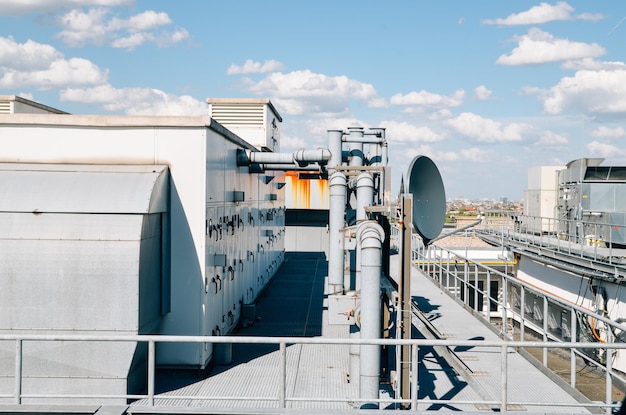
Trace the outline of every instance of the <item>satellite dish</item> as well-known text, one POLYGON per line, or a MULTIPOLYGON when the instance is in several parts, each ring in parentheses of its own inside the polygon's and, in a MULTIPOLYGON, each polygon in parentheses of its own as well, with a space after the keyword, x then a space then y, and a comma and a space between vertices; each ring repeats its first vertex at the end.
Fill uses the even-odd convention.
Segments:
POLYGON ((445 220, 446 206, 445 190, 441 176, 438 169, 432 160, 425 156, 418 156, 414 158, 409 167, 408 176, 409 181, 408 188, 408 193, 412 194, 413 198, 412 209, 412 219, 414 228, 423 239, 426 245, 440 234, 445 220))

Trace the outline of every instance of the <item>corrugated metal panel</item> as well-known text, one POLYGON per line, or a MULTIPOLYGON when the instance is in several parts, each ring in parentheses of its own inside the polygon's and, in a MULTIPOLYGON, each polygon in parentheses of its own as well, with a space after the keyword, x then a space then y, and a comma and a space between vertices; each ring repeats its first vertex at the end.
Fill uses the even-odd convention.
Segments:
POLYGON ((124 166, 110 166, 106 169, 99 169, 98 166, 66 165, 63 171, 55 169, 45 170, 39 169, 30 169, 29 165, 13 164, 11 170, 0 170, 0 211, 9 212, 30 212, 39 213, 44 212, 67 213, 146 213, 163 212, 167 210, 167 197, 168 191, 167 166, 142 166, 127 170, 124 166))
POLYGON ((236 105, 228 104, 212 104, 211 117, 220 123, 226 126, 231 125, 248 125, 246 126, 257 125, 263 128, 264 122, 264 106, 261 104, 240 104, 236 105))

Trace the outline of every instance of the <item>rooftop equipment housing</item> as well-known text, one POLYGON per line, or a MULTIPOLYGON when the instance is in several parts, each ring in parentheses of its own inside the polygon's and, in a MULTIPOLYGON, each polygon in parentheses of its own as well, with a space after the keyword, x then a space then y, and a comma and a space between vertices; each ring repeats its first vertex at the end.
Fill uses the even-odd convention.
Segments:
MULTIPOLYGON (((234 330, 247 306, 251 305, 279 268, 284 256, 284 193, 263 175, 250 175, 248 167, 236 165, 237 150, 258 150, 209 117, 86 116, 62 114, 10 114, 0 117, 0 276, 0 299, 9 312, 0 315, 0 334, 21 331, 44 334, 70 332, 123 335, 128 333, 178 335, 224 335, 234 330)), ((22 391, 26 395, 31 391, 57 393, 123 395, 143 385, 131 385, 134 379, 146 379, 144 368, 133 366, 136 358, 141 362, 142 349, 122 342, 82 343, 80 351, 43 349, 40 344, 23 348, 24 355, 40 355, 47 361, 45 373, 25 370, 22 391)), ((204 369, 217 355, 212 344, 165 343, 157 345, 157 365, 165 367, 204 369)), ((11 395, 13 378, 0 379, 0 394, 11 395)), ((1 366, 2 373, 13 373, 13 368, 1 366)), ((0 359, 0 365, 13 365, 9 359, 0 359)))

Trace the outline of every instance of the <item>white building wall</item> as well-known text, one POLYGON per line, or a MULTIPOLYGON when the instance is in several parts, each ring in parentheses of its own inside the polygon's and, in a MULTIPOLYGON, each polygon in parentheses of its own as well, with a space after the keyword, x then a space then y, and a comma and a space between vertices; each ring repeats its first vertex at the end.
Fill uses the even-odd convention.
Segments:
MULTIPOLYGON (((0 162, 124 164, 163 164, 169 166, 171 176, 169 219, 171 226, 171 311, 163 317, 160 332, 164 334, 211 335, 229 333, 237 324, 242 304, 251 304, 278 269, 282 261, 284 248, 284 191, 279 191, 275 185, 281 178, 266 184, 263 175, 249 174, 247 167, 236 167, 235 158, 236 149, 247 144, 225 138, 224 134, 231 134, 220 126, 212 127, 209 117, 117 117, 54 115, 6 115, 0 121, 0 162), (210 219, 216 227, 221 222, 221 237, 208 236, 207 224, 210 219), (226 266, 212 264, 216 254, 226 256, 226 266), (233 191, 244 191, 245 200, 238 202, 233 201, 233 191), (218 274, 222 280, 218 286, 211 282, 218 274), (229 229, 228 221, 235 223, 229 229)), ((212 345, 160 344, 157 349, 157 363, 161 365, 204 367, 212 357, 212 345)))

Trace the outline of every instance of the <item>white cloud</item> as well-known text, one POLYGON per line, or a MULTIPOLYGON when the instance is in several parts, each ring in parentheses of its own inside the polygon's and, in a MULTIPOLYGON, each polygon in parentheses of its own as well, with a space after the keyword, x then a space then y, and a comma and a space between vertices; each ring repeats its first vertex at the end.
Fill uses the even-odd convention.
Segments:
POLYGON ((131 50, 144 43, 152 42, 162 47, 171 45, 189 37, 189 33, 184 29, 177 29, 173 31, 162 30, 158 33, 157 30, 172 24, 172 20, 167 13, 148 10, 126 18, 113 17, 109 18, 110 10, 105 8, 91 8, 87 12, 77 9, 71 10, 58 19, 58 23, 63 27, 62 31, 55 35, 68 45, 78 47, 88 44, 105 45, 131 50))
POLYGON ((205 102, 186 95, 180 96, 169 94, 157 89, 145 88, 127 88, 117 89, 108 84, 90 88, 71 88, 61 91, 60 96, 63 101, 102 105, 105 110, 113 112, 120 112, 130 115, 208 115, 208 108, 205 102))
POLYGON ((500 64, 513 66, 518 65, 539 64, 602 56, 606 51, 603 47, 596 43, 591 44, 579 42, 574 42, 567 39, 557 39, 552 35, 537 28, 531 28, 527 34, 516 38, 518 45, 510 54, 500 56, 495 63, 500 64))
POLYGON ((406 150, 402 155, 405 159, 410 160, 417 156, 422 155, 430 157, 436 164, 443 162, 452 162, 456 163, 466 161, 480 163, 488 162, 493 159, 494 153, 490 150, 475 147, 464 149, 460 149, 457 151, 440 151, 435 149, 429 145, 421 145, 423 146, 413 147, 406 150))
POLYGON ((51 46, 37 43, 30 40, 21 44, 10 38, 0 38, 0 87, 11 89, 31 86, 40 89, 60 88, 102 84, 108 79, 108 71, 101 69, 96 65, 88 60, 79 58, 64 59, 63 54, 51 46))
POLYGON ((281 150, 291 149, 296 150, 302 148, 309 148, 309 145, 306 140, 300 137, 293 137, 282 134, 280 140, 281 150))
POLYGON ((436 142, 444 140, 444 135, 437 133, 427 126, 417 126, 405 122, 388 121, 381 123, 382 127, 386 128, 386 137, 390 143, 398 143, 409 142, 413 143, 428 142, 436 142))
POLYGON ((562 68, 566 69, 579 70, 587 69, 590 70, 626 70, 626 65, 624 62, 614 61, 600 61, 590 58, 582 58, 584 59, 567 61, 562 64, 562 68))
POLYGON ((349 114, 349 100, 355 100, 367 102, 377 100, 376 91, 372 85, 351 79, 345 76, 330 76, 314 73, 309 70, 302 70, 286 73, 276 72, 272 73, 257 83, 250 81, 247 87, 248 91, 256 95, 263 95, 272 97, 272 101, 286 114, 295 115, 313 113, 318 116, 349 114))
POLYGON ((598 157, 617 157, 626 155, 626 150, 625 150, 613 145, 599 142, 598 141, 594 141, 587 144, 587 149, 591 156, 598 157))
POLYGON ((477 100, 481 101, 485 101, 490 99, 492 95, 493 92, 483 85, 479 85, 481 86, 476 87, 474 91, 475 96, 477 100))
POLYGON ((505 18, 489 19, 482 20, 484 24, 507 25, 525 25, 546 23, 552 21, 577 20, 590 20, 595 21, 603 18, 604 16, 600 14, 582 13, 575 16, 573 13, 575 9, 566 2, 559 2, 554 5, 543 2, 538 5, 533 7, 526 11, 510 15, 505 18))
POLYGON ((626 136, 626 131, 623 127, 619 126, 619 127, 612 128, 605 126, 600 126, 594 130, 590 133, 592 137, 601 138, 606 138, 613 139, 620 138, 626 136))
POLYGON ((390 98, 390 103, 393 105, 416 106, 448 107, 457 107, 463 104, 463 100, 465 96, 465 92, 462 90, 457 90, 450 96, 446 96, 433 93, 423 90, 417 92, 414 91, 407 94, 396 94, 390 98))
POLYGON ((565 136, 555 133, 551 131, 545 131, 540 134, 540 138, 535 144, 535 146, 544 147, 564 146, 568 144, 569 140, 565 136))
POLYGON ((30 13, 44 13, 65 10, 69 8, 76 8, 92 6, 105 6, 110 7, 134 4, 136 0, 53 0, 55 1, 47 0, 2 0, 0 3, 0 15, 16 15, 30 13))
POLYGON ((531 126, 527 124, 517 123, 512 123, 504 125, 501 123, 492 119, 484 118, 475 113, 462 113, 458 116, 447 121, 450 126, 463 135, 473 139, 479 142, 493 143, 498 142, 510 142, 521 141, 523 138, 523 134, 532 130, 531 126))
POLYGON ((602 70, 598 71, 582 70, 576 72, 573 77, 564 77, 543 96, 539 96, 543 103, 544 109, 547 113, 556 114, 574 110, 590 115, 609 114, 626 114, 626 70, 612 71, 602 70))
POLYGON ((3 72, 8 70, 13 71, 25 71, 40 70, 48 68, 52 62, 62 58, 63 54, 51 46, 39 43, 29 40, 24 43, 18 43, 12 38, 6 38, 0 37, 0 71, 3 72))
POLYGON ((227 70, 227 74, 230 75, 249 74, 274 72, 282 70, 284 66, 284 64, 278 61, 272 60, 267 60, 262 63, 247 59, 244 64, 240 66, 233 64, 231 64, 227 70))

